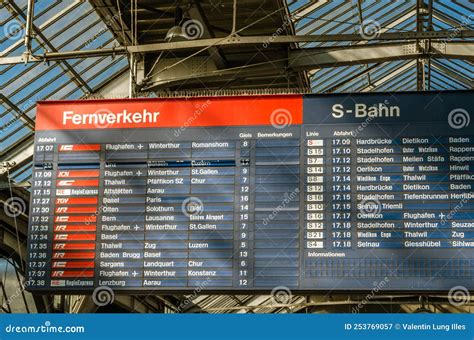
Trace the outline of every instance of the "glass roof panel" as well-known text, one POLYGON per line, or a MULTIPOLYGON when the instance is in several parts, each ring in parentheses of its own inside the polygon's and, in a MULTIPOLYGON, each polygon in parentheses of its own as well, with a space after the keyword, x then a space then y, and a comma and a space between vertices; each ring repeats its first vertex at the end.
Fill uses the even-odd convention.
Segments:
MULTIPOLYGON (((123 56, 102 57, 42 63, 38 62, 25 64, 0 65, 0 93, 5 96, 10 103, 5 102, 0 96, 0 124, 2 128, 0 132, 0 159, 7 157, 11 149, 31 135, 33 130, 18 116, 24 113, 34 120, 36 101, 47 99, 79 99, 122 72, 128 68, 127 58, 123 56)), ((103 47, 111 47, 119 45, 104 23, 88 2, 78 1, 73 2, 45 0, 35 2, 34 37, 31 42, 33 54, 41 56, 44 51, 63 51, 97 49, 103 47)), ((23 41, 27 0, 16 0, 0 5, 0 32, 5 33, 0 35, 0 56, 4 57, 21 56, 25 51, 23 41)), ((16 169, 18 176, 17 180, 26 180, 31 171, 16 169)))
MULTIPOLYGON (((129 67, 125 56, 114 57, 100 57, 53 62, 48 64, 38 63, 0 66, 0 92, 12 103, 7 103, 0 98, 0 123, 2 127, 0 138, 2 150, 6 150, 32 134, 31 128, 22 120, 17 118, 21 114, 26 114, 34 120, 36 100, 52 98, 76 99, 83 97, 129 67)), ((359 2, 338 0, 332 1, 288 0, 289 10, 294 16, 296 34, 358 34, 362 20, 373 20, 380 28, 380 32, 404 32, 416 30, 416 0, 384 2, 372 0, 359 2)), ((82 50, 118 46, 117 42, 104 23, 88 2, 73 2, 47 0, 35 2, 34 35, 32 42, 33 53, 40 55, 46 50, 82 50)), ((416 86, 416 66, 405 67, 410 61, 388 61, 379 65, 355 65, 320 69, 311 72, 313 92, 326 92, 414 90, 416 86)), ((6 33, 0 36, 0 56, 21 56, 24 51, 23 40, 27 0, 16 0, 0 5, 0 32, 6 33)), ((471 87, 474 73, 474 65, 468 61, 438 59, 433 62, 430 89, 451 89, 471 87)), ((458 0, 454 1, 434 0, 433 29, 438 30, 464 28, 473 29, 472 20, 468 20, 474 9, 474 5, 471 1, 458 0)), ((300 44, 301 48, 341 46, 355 43, 345 41, 329 41, 300 44)), ((358 43, 379 44, 376 38, 358 43)), ((28 171, 21 171, 22 176, 28 171)))
MULTIPOLYGON (((372 22, 378 33, 393 32, 416 32, 416 0, 390 1, 361 1, 359 6, 359 1, 326 1, 322 0, 317 2, 299 1, 288 1, 290 12, 295 15, 294 22, 296 33, 301 35, 306 34, 318 35, 323 34, 357 34, 361 28, 361 21, 372 22)), ((369 77, 372 83, 377 85, 370 88, 371 91, 416 90, 416 66, 403 68, 403 72, 399 72, 400 65, 406 65, 406 61, 392 61, 368 71, 362 76, 354 78, 357 73, 363 72, 365 66, 356 65, 352 66, 342 66, 317 70, 311 74, 313 92, 324 92, 333 89, 337 92, 359 91, 367 88, 369 77), (380 84, 375 81, 391 74, 395 76, 380 84)), ((433 30, 454 30, 460 27, 473 29, 473 23, 469 16, 474 12, 474 3, 462 0, 453 1, 441 0, 433 0, 433 30)), ((437 86, 441 85, 448 89, 461 89, 466 88, 466 84, 457 80, 447 73, 441 71, 442 75, 436 74, 437 86)), ((325 47, 367 43, 372 44, 380 43, 376 37, 366 42, 316 42, 299 44, 301 48, 325 47)), ((458 71, 466 69, 471 71, 463 76, 472 80, 472 64, 462 60, 456 60, 453 69, 458 71)), ((440 62, 447 62, 441 58, 440 62)))

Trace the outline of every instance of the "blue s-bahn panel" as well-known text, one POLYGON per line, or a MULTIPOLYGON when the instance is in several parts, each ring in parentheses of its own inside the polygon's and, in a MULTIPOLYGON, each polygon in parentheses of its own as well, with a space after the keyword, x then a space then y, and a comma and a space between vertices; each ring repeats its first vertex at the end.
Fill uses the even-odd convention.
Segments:
POLYGON ((100 285, 122 292, 189 291, 197 289, 210 292, 267 291, 282 285, 293 291, 337 291, 377 289, 391 291, 446 291, 456 286, 474 289, 474 126, 472 122, 474 91, 461 92, 262 96, 178 99, 164 105, 162 99, 41 103, 39 128, 36 133, 28 251, 28 288, 35 291, 91 291, 100 285), (181 122, 167 116, 180 111, 181 122))

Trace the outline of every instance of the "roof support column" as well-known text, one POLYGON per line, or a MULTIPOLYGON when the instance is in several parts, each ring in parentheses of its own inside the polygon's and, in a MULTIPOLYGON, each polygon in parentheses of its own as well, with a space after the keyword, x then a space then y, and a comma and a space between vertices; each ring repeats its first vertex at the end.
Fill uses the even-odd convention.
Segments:
MULTIPOLYGON (((428 4, 423 0, 417 0, 416 13, 417 32, 425 32, 430 30, 430 21, 432 6, 432 0, 428 0, 428 4)), ((417 91, 425 91, 427 88, 427 77, 430 77, 425 72, 425 65, 429 63, 429 58, 420 57, 422 58, 417 58, 417 91)), ((422 39, 417 41, 417 46, 418 52, 422 55, 428 55, 430 51, 431 46, 429 39, 422 39)))
POLYGON ((34 14, 34 0, 28 0, 27 11, 26 23, 24 40, 25 50, 24 57, 25 55, 25 63, 27 63, 31 54, 31 46, 32 30, 32 26, 34 14))

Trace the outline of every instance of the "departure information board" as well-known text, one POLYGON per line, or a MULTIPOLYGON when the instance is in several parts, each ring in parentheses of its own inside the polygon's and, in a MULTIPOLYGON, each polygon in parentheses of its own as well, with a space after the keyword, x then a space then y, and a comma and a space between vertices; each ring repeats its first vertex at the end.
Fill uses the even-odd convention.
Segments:
POLYGON ((459 285, 474 290, 474 205, 473 201, 474 129, 470 121, 474 92, 464 92, 328 95, 281 95, 40 102, 37 110, 33 176, 32 180, 28 253, 28 284, 31 291, 90 291, 102 285, 122 292, 187 291, 198 289, 211 292, 266 291, 282 286, 295 291, 333 291, 378 289, 396 291, 443 291, 459 285))

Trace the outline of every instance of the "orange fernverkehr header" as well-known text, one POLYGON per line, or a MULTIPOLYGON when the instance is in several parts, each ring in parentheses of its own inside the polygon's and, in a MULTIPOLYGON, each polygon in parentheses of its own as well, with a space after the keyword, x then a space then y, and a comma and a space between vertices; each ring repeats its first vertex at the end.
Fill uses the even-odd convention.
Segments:
POLYGON ((213 97, 158 99, 89 100, 79 101, 46 101, 38 103, 36 117, 36 130, 61 130, 100 129, 153 128, 223 126, 271 125, 284 126, 291 124, 302 124, 302 112, 303 100, 301 95, 266 95, 262 96, 213 97))

